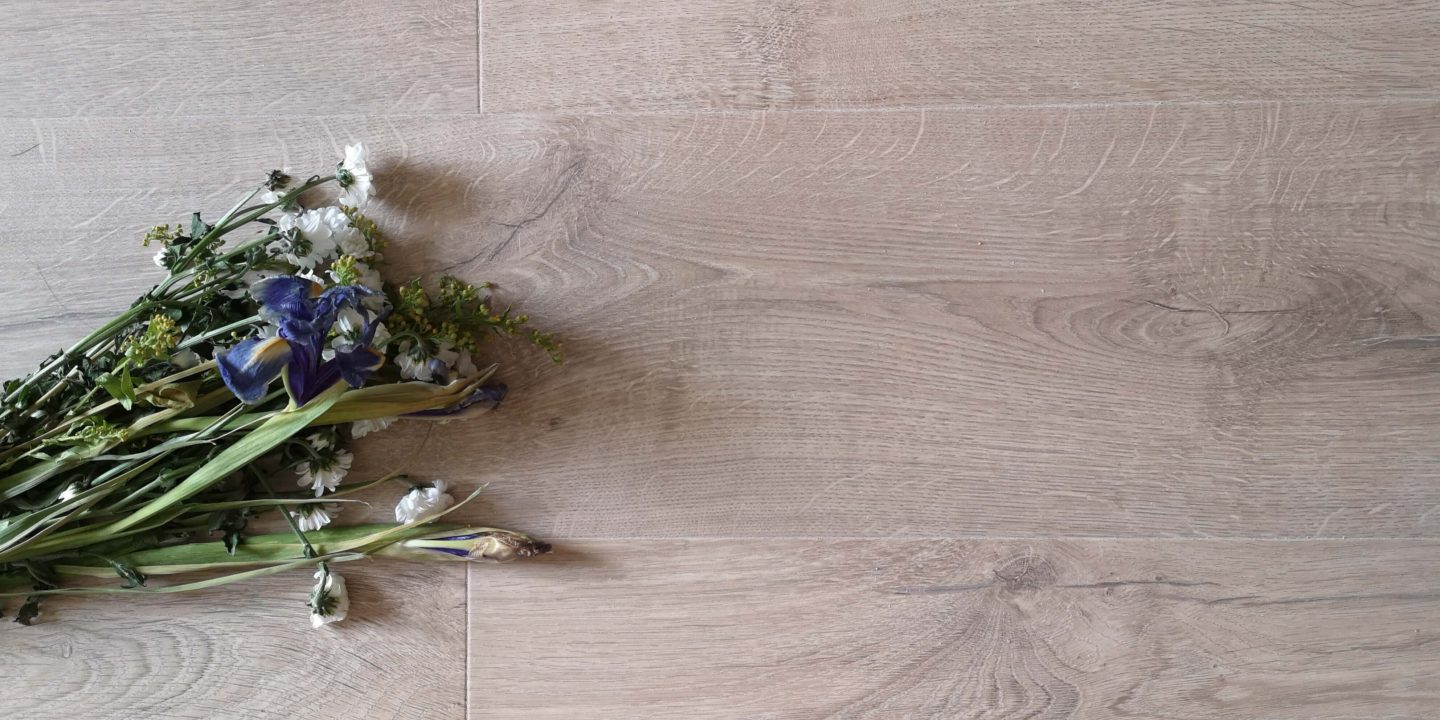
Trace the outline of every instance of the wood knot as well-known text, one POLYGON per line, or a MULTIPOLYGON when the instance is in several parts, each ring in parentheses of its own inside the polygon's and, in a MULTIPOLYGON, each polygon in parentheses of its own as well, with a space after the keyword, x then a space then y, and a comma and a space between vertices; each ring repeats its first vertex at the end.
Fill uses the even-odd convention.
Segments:
POLYGON ((1007 592, 1015 593, 1032 591, 1054 584, 1058 575, 1055 567, 1050 561, 1028 552, 1026 554, 1012 557, 993 570, 999 586, 1007 592))

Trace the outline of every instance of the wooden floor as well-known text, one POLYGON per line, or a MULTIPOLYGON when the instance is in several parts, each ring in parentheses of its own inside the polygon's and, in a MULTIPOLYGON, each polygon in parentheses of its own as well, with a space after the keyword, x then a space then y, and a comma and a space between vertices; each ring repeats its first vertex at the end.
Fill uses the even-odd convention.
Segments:
POLYGON ((41 625, 0 627, 0 717, 27 718, 809 719, 814 718, 1291 718, 1440 718, 1440 346, 1440 278, 1440 2, 753 0, 368 0, 345 3, 23 0, 6 4, 0 48, 0 376, 17 374, 112 313, 156 278, 139 238, 147 226, 223 209, 268 168, 318 169, 355 139, 376 150, 383 214, 397 271, 489 279, 567 341, 570 362, 553 369, 532 352, 503 352, 513 395, 500 412, 463 425, 406 424, 363 441, 359 477, 399 468, 490 490, 470 517, 526 529, 557 543, 552 559, 495 568, 380 564, 352 571, 353 620, 318 632, 307 627, 308 575, 265 578, 238 595, 215 592, 130 605, 101 601, 55 603, 41 625))

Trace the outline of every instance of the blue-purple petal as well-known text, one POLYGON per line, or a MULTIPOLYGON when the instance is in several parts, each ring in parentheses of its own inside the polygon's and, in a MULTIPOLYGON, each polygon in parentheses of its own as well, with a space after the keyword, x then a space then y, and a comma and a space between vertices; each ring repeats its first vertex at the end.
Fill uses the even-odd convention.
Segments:
POLYGON ((410 415, 424 417, 444 416, 456 414, 478 404, 485 403, 489 404, 492 409, 500 404, 509 389, 502 383, 481 386, 454 405, 446 408, 410 413, 410 415))
POLYGON ((266 339, 254 338, 245 340, 228 349, 216 352, 216 363, 224 384, 244 403, 253 404, 263 397, 270 383, 277 377, 293 355, 291 346, 284 338, 275 337, 266 339))
POLYGON ((368 380, 371 374, 384 364, 384 354, 369 348, 363 347, 347 352, 336 352, 334 359, 326 364, 333 364, 340 376, 352 387, 362 387, 368 380))

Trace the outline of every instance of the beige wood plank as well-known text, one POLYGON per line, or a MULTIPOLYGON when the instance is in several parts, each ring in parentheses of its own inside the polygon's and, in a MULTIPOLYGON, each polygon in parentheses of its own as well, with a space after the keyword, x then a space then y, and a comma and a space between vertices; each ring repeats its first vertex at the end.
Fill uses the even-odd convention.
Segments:
POLYGON ((0 241, 10 264, 0 289, 7 368, 21 369, 142 286, 146 255, 132 244, 146 225, 201 207, 221 209, 245 176, 280 159, 302 169, 331 156, 331 138, 365 137, 386 154, 380 181, 400 268, 488 278, 569 340, 571 363, 555 370, 529 352, 511 354, 512 399, 501 413, 469 424, 403 426, 365 440, 363 459, 469 484, 491 481, 485 516, 553 538, 638 535, 1383 537, 1435 535, 1440 519, 1433 438, 1440 421, 1436 350, 1384 339, 1438 333, 1440 249, 1436 244, 1440 123, 1430 102, 863 113, 761 113, 589 118, 546 117, 1 123, 3 148, 41 147, 0 164, 0 241))
POLYGON ((41 621, 30 627, 0 621, 0 645, 5 651, 6 692, 0 694, 0 716, 30 720, 274 718, 446 720, 464 718, 465 567, 367 561, 341 566, 353 599, 347 621, 312 630, 306 605, 312 582, 304 571, 265 578, 242 585, 184 595, 147 597, 134 601, 106 598, 69 598, 48 604, 41 621))
POLYGON ((1433 98, 1440 83, 1440 51, 1432 40, 1440 30, 1440 8, 1432 3, 1127 1, 1095 3, 1013 0, 924 4, 902 0, 699 0, 657 3, 646 0, 487 0, 483 13, 486 111, 568 110, 663 110, 717 108, 860 108, 948 106, 957 104, 1260 99, 1407 96, 1433 98))
POLYGON ((23 0, 7 3, 0 41, 0 117, 150 115, 233 116, 312 115, 359 113, 473 113, 478 104, 477 6, 474 0, 370 0, 342 3, 298 3, 273 0, 227 3, 192 0, 158 3, 141 0, 23 0))
POLYGON ((571 542, 552 561, 507 567, 504 582, 472 574, 470 718, 774 718, 1122 718, 1423 718, 1440 706, 1438 545, 1432 542, 1090 541, 614 540, 571 542))

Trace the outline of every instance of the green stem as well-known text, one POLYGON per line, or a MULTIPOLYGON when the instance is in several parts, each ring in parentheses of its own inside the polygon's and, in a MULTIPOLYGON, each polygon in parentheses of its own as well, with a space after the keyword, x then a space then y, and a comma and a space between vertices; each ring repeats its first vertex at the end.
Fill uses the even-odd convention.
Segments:
POLYGON ((192 347, 212 338, 223 335, 238 329, 263 322, 262 318, 258 314, 229 324, 222 327, 182 341, 176 348, 182 350, 192 347))

